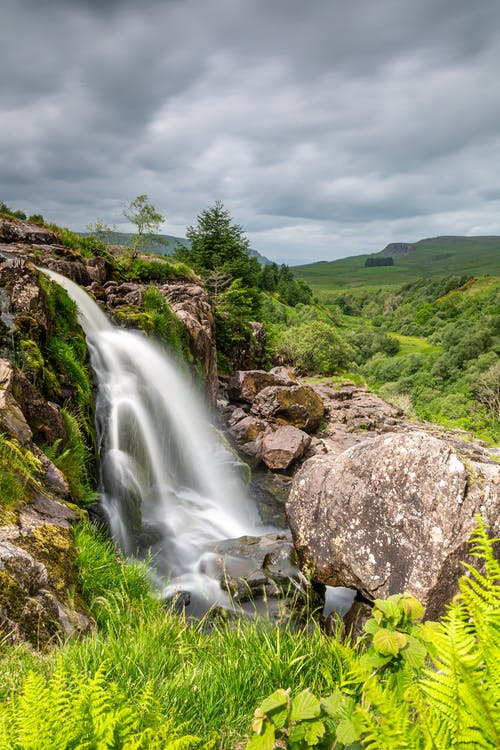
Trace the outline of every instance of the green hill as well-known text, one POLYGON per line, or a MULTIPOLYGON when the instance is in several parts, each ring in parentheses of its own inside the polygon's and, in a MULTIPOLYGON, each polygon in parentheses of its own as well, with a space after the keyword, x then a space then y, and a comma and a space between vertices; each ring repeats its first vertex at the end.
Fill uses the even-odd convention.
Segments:
POLYGON ((392 243, 378 253, 367 255, 360 255, 334 261, 324 261, 292 267, 294 274, 305 281, 316 291, 326 291, 351 289, 363 287, 397 287, 424 277, 436 277, 467 274, 478 276, 489 275, 500 276, 500 237, 496 236, 470 237, 448 236, 424 239, 412 244, 392 243), (365 267, 366 260, 381 257, 393 257, 393 265, 365 267))

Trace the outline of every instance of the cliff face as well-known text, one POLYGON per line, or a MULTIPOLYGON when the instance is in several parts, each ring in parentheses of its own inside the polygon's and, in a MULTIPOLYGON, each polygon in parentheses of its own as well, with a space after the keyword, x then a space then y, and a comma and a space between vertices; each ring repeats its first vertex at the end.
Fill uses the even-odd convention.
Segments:
MULTIPOLYGON (((154 331, 155 315, 143 306, 150 286, 142 282, 124 281, 111 258, 87 257, 62 245, 56 233, 28 223, 0 218, 0 639, 7 642, 26 641, 37 647, 47 647, 53 639, 92 627, 78 594, 70 601, 67 591, 78 591, 72 524, 87 513, 85 509, 95 498, 96 471, 92 379, 84 336, 77 322, 75 306, 58 286, 52 283, 34 265, 49 267, 87 288, 113 316, 132 325, 138 318, 144 327, 154 331), (79 466, 70 466, 63 456, 78 450, 79 466)), ((217 381, 214 324, 209 302, 200 280, 180 278, 155 286, 155 292, 163 302, 162 315, 174 324, 164 330, 180 336, 197 377, 204 377, 210 399, 214 401, 217 381)))

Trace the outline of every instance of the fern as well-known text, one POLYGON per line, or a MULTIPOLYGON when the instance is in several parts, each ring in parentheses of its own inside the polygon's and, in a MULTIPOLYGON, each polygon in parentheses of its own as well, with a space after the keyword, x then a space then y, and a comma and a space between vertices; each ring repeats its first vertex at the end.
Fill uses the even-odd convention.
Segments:
POLYGON ((456 746, 465 749, 500 748, 500 566, 493 547, 499 541, 488 537, 486 525, 478 518, 478 525, 471 539, 471 554, 483 563, 484 573, 469 564, 464 564, 470 574, 460 580, 460 595, 451 605, 436 638, 439 654, 435 664, 437 671, 428 672, 420 684, 420 689, 428 704, 423 711, 427 719, 426 724, 436 747, 443 748, 456 746))
POLYGON ((123 695, 109 678, 107 662, 102 663, 93 676, 78 674, 65 668, 61 662, 50 678, 45 680, 41 674, 29 673, 24 681, 19 694, 13 695, 8 703, 0 704, 0 747, 4 750, 48 750, 72 748, 86 749, 166 750, 182 750, 200 745, 200 739, 191 735, 181 735, 183 728, 174 728, 172 719, 166 719, 154 696, 150 684, 132 700, 123 695))

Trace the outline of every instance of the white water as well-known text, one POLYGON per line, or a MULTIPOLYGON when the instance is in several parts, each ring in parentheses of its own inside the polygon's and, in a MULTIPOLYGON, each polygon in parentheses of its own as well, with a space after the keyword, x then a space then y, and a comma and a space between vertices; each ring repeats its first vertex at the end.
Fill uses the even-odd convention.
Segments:
POLYGON ((101 498, 115 541, 128 555, 144 555, 151 551, 158 580, 163 580, 165 595, 187 590, 210 603, 224 603, 226 597, 217 583, 202 572, 204 554, 210 543, 251 533, 262 533, 256 508, 245 494, 231 466, 232 455, 216 440, 200 398, 189 383, 189 377, 168 359, 168 355, 139 333, 127 331, 114 327, 96 304, 78 285, 54 272, 43 269, 45 273, 65 289, 78 306, 80 322, 86 335, 97 382, 97 429, 100 452, 101 498))

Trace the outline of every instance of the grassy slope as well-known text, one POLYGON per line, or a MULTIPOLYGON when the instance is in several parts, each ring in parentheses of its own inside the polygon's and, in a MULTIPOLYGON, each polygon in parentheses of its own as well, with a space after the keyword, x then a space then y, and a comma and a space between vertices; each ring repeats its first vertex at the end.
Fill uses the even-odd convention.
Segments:
POLYGON ((482 276, 487 275, 500 276, 500 237, 438 237, 421 240, 415 244, 415 249, 407 255, 394 259, 394 266, 365 268, 364 263, 368 255, 355 256, 331 262, 322 261, 317 263, 293 267, 294 274, 305 281, 316 291, 342 290, 366 287, 398 287, 423 276, 432 277, 467 274, 482 276))

